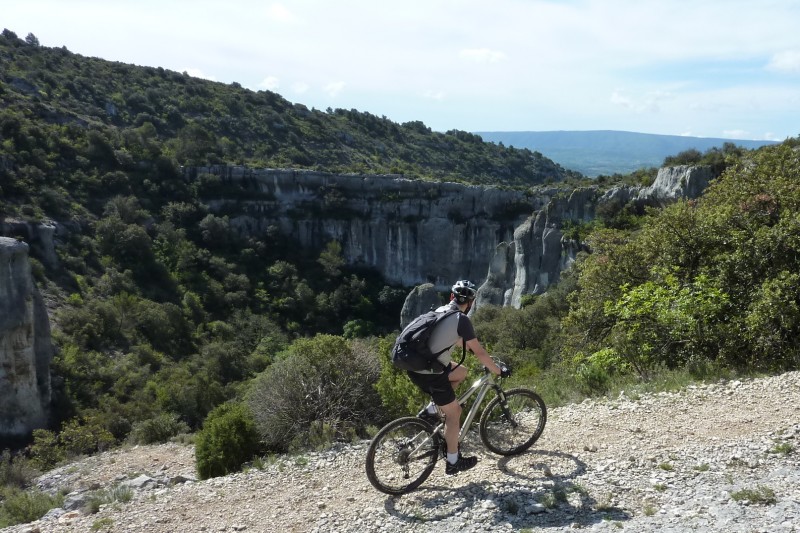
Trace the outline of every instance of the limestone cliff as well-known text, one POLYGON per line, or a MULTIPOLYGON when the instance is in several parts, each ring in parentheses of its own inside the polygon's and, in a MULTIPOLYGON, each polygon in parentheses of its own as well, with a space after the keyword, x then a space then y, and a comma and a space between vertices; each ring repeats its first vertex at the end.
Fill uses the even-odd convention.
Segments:
POLYGON ((512 240, 515 228, 532 213, 544 207, 557 188, 535 197, 513 190, 448 183, 414 181, 394 176, 341 175, 301 170, 255 170, 238 167, 186 169, 188 180, 203 173, 212 173, 222 177, 225 187, 244 189, 245 194, 238 198, 212 201, 209 206, 218 213, 228 214, 233 225, 245 234, 263 235, 270 227, 275 227, 295 240, 299 246, 321 249, 330 239, 341 242, 343 255, 348 264, 376 268, 390 282, 409 286, 430 282, 439 290, 447 290, 455 279, 484 279, 497 242, 512 240))
POLYGON ((447 183, 414 181, 395 176, 340 175, 303 170, 249 169, 238 167, 185 168, 185 177, 191 181, 206 173, 220 177, 227 196, 210 202, 212 211, 229 216, 232 224, 245 235, 262 235, 274 227, 295 240, 299 246, 321 250, 329 240, 339 240, 347 264, 376 268, 388 281, 410 287, 430 282, 436 290, 447 291, 455 279, 470 279, 481 285, 478 302, 519 306, 523 295, 544 292, 575 259, 582 246, 563 237, 564 222, 580 223, 592 220, 599 204, 631 202, 656 205, 700 194, 711 177, 707 169, 690 167, 662 168, 651 187, 621 187, 601 194, 595 186, 571 191, 554 187, 525 191, 447 183))
POLYGON ((29 248, 27 244, 12 238, 0 237, 0 440, 24 437, 33 429, 46 426, 51 396, 49 367, 52 357, 52 350, 48 318, 41 296, 33 282, 28 256, 29 248))
POLYGON ((582 244, 565 238, 562 231, 565 222, 582 223, 594 219, 597 209, 605 204, 613 204, 619 207, 629 203, 641 206, 662 206, 682 198, 699 198, 712 178, 710 169, 705 167, 677 166, 660 169, 652 185, 648 187, 618 187, 601 194, 594 188, 577 189, 570 194, 554 195, 546 207, 527 219, 515 230, 513 241, 500 243, 497 248, 485 281, 479 290, 477 306, 486 303, 519 307, 523 295, 543 293, 549 285, 558 281, 561 273, 574 262, 578 253, 585 248, 582 244))
POLYGON ((57 231, 57 227, 55 223, 51 221, 40 222, 36 223, 12 219, 0 219, 0 236, 13 237, 19 237, 29 244, 31 256, 35 257, 41 261, 46 267, 53 269, 58 267, 58 260, 55 247, 55 236, 57 231))

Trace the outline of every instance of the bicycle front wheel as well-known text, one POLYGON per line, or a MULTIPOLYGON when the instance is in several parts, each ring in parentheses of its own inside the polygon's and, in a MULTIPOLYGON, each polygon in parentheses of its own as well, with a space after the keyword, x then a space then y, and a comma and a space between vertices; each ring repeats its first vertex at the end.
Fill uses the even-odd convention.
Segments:
POLYGON ((438 456, 440 437, 427 422, 414 417, 406 417, 390 422, 376 434, 369 446, 366 459, 366 473, 371 484, 378 490, 387 494, 398 495, 409 492, 420 486, 431 474, 435 466, 438 456))
POLYGON ((504 392, 504 400, 499 396, 495 397, 486 407, 482 414, 479 426, 481 439, 486 447, 493 452, 505 456, 519 454, 526 450, 535 443, 542 434, 546 421, 546 407, 540 396, 529 389, 517 388, 504 392))

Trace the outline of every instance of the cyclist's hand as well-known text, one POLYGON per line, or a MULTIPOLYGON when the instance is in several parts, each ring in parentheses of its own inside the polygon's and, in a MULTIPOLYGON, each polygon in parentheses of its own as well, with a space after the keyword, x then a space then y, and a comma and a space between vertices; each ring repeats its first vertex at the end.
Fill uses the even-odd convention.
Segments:
POLYGON ((511 377, 512 371, 511 367, 505 364, 498 365, 501 370, 500 377, 503 378, 511 377))

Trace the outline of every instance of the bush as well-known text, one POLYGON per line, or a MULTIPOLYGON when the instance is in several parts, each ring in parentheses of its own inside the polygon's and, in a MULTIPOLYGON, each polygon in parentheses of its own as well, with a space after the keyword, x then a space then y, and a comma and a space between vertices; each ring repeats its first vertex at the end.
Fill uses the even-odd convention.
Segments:
POLYGON ((83 511, 89 514, 95 514, 99 511, 101 506, 117 502, 127 503, 132 500, 134 493, 133 489, 127 486, 119 485, 109 490, 104 489, 91 492, 88 496, 83 511))
POLYGON ((163 413, 154 417, 134 424, 128 439, 134 444, 145 444, 164 443, 169 441, 173 437, 179 434, 189 432, 190 428, 185 422, 180 421, 176 415, 169 413, 163 413))
POLYGON ((32 432, 33 440, 30 450, 31 462, 37 468, 44 471, 50 470, 65 459, 64 450, 58 444, 58 439, 55 433, 49 430, 41 429, 37 429, 32 432))
POLYGON ((30 465, 28 460, 22 455, 13 456, 9 450, 4 450, 0 456, 0 487, 9 487, 24 488, 29 485, 38 472, 30 465))
POLYGON ((348 341, 340 336, 319 335, 310 339, 299 339, 288 349, 286 357, 274 363, 255 379, 247 397, 260 435, 269 448, 276 451, 305 448, 310 445, 319 446, 320 428, 328 428, 324 433, 338 439, 349 440, 355 434, 362 434, 367 426, 383 419, 384 415, 379 397, 374 387, 379 375, 380 367, 372 348, 364 342, 348 341), (311 428, 316 428, 312 436, 311 428))
POLYGON ((105 450, 115 443, 115 439, 111 433, 100 425, 96 420, 92 419, 83 420, 83 423, 76 418, 71 420, 65 424, 58 436, 58 440, 68 457, 94 453, 105 450))
POLYGON ((195 453, 198 473, 201 479, 219 476, 240 470, 241 466, 255 455, 258 450, 258 436, 252 414, 244 403, 227 403, 219 406, 210 412, 204 423, 203 429, 197 434, 195 453))
POLYGON ((62 506, 64 496, 51 496, 38 490, 34 490, 25 492, 17 489, 5 489, 0 494, 2 501, 0 505, 0 528, 22 523, 28 523, 39 519, 51 509, 62 506))
POLYGON ((375 387, 380 396, 380 400, 386 411, 387 416, 393 418, 404 416, 417 412, 429 399, 408 377, 405 371, 400 370, 391 363, 391 349, 396 338, 392 335, 382 339, 379 346, 380 362, 380 375, 375 387))

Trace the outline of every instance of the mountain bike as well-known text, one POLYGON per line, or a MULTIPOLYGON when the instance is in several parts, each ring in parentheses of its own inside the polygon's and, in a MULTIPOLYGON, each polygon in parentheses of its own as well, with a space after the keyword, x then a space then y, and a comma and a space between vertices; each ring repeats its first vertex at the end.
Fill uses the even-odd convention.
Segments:
MULTIPOLYGON (((396 419, 382 428, 371 441, 366 458, 366 474, 371 484, 379 491, 392 495, 400 495, 416 489, 430 476, 439 457, 444 458, 446 453, 446 444, 444 436, 444 422, 441 418, 433 424, 419 417, 410 416, 396 419)), ((489 370, 483 367, 483 376, 476 380, 457 400, 463 408, 472 395, 476 395, 460 429, 459 443, 463 441, 489 390, 493 390, 496 396, 486 405, 479 418, 479 432, 482 443, 492 452, 505 456, 520 454, 532 446, 542 434, 546 421, 546 406, 538 394, 526 388, 516 388, 505 391, 489 370)))

